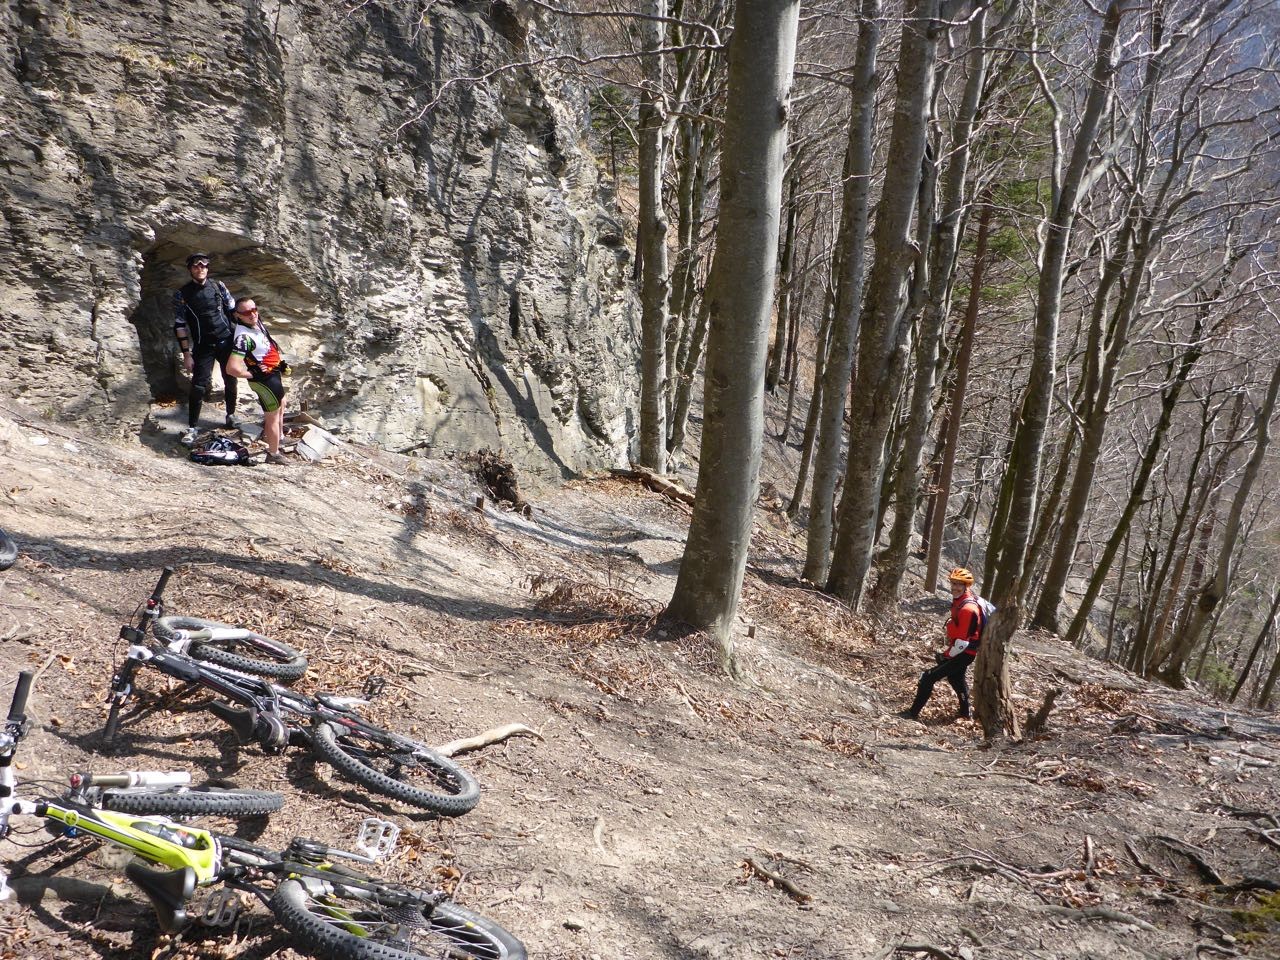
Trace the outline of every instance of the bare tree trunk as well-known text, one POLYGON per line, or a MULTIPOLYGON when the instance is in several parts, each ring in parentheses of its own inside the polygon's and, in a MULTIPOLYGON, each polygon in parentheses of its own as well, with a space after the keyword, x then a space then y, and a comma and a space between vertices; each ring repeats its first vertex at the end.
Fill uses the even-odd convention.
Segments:
POLYGON ((801 459, 797 473, 797 479, 792 498, 787 509, 787 516, 793 520, 797 517, 802 502, 815 445, 819 412, 821 408, 824 374, 829 352, 830 333, 833 321, 834 305, 833 288, 829 282, 826 286, 826 295, 823 315, 815 349, 815 367, 810 402, 802 444, 801 459))
POLYGON ((844 187, 840 225, 835 255, 838 269, 831 340, 824 372, 814 457, 804 577, 814 583, 824 583, 830 567, 834 498, 844 434, 844 417, 855 348, 858 336, 865 265, 864 247, 868 221, 872 169, 876 79, 875 70, 881 27, 881 0, 860 0, 858 41, 851 82, 852 100, 849 137, 844 165, 844 187))
POLYGON ((788 201, 786 207, 786 226, 781 255, 777 316, 774 339, 770 354, 765 383, 766 390, 771 394, 775 391, 780 379, 785 346, 789 339, 789 324, 794 323, 790 309, 792 298, 792 279, 794 263, 794 250, 798 207, 796 201, 796 192, 800 176, 800 165, 793 161, 788 188, 788 201))
POLYGON ((666 466, 667 306, 669 287, 666 238, 667 224, 662 199, 665 147, 663 143, 664 118, 662 104, 665 69, 663 55, 659 51, 663 45, 666 0, 645 0, 644 11, 648 18, 641 22, 644 80, 641 86, 639 113, 639 238, 641 269, 641 319, 642 341, 639 463, 655 471, 663 472, 666 466))
POLYGON ((711 306, 709 301, 704 294, 689 340, 689 344, 684 363, 680 366, 672 417, 672 434, 669 443, 669 453, 673 459, 679 459, 683 449, 689 413, 691 407, 694 379, 697 373, 706 340, 711 306))
MULTIPOLYGON (((1016 599, 1024 577, 1026 554, 1035 515, 1044 435, 1052 399, 1056 370, 1056 344, 1065 266, 1071 232, 1102 117, 1111 101, 1116 58, 1116 40, 1123 9, 1121 0, 1110 0, 1104 13, 1084 110, 1066 169, 1053 177, 1054 200, 1040 259, 1040 274, 1031 372, 1009 466, 1013 479, 1009 518, 1002 541, 989 546, 1000 551, 995 584, 991 592, 999 610, 990 622, 975 664, 975 708, 986 738, 993 739, 1007 732, 1016 734, 1019 725, 1012 708, 1006 662, 1008 640, 1019 625, 1016 599)), ((1055 146, 1055 168, 1062 155, 1055 146)))
POLYGON ((973 342, 984 276, 992 210, 988 197, 983 199, 980 212, 969 295, 957 356, 954 381, 951 388, 951 397, 943 431, 945 442, 939 469, 927 554, 925 588, 929 591, 936 589, 950 490, 959 443, 973 342))
POLYGON ((726 670, 735 671, 731 633, 742 585, 752 531, 763 435, 763 385, 777 257, 783 169, 800 0, 737 0, 728 73, 728 92, 723 134, 721 198, 715 257, 708 286, 711 320, 704 394, 705 416, 696 501, 669 615, 713 634, 720 643, 726 670))
POLYGON ((1125 577, 1128 563, 1130 540, 1126 533, 1118 576, 1116 590, 1111 609, 1107 628, 1105 652, 1103 658, 1104 662, 1111 662, 1117 613, 1121 603, 1124 592, 1125 577))
POLYGON ((1257 699, 1257 708, 1264 710, 1271 710, 1271 700, 1277 681, 1280 676, 1280 650, 1278 650, 1266 679, 1257 699))
POLYGON ((1192 371, 1203 354, 1205 345, 1202 340, 1211 305, 1221 293, 1228 277, 1240 257, 1227 243, 1228 251, 1217 285, 1205 298, 1196 312, 1193 327, 1185 341, 1188 346, 1177 359, 1176 370, 1172 359, 1169 364, 1171 376, 1162 396, 1160 416, 1142 458, 1126 504, 1097 564, 1066 635, 1068 642, 1079 645, 1088 618, 1121 543, 1127 535, 1133 518, 1144 500, 1146 489, 1170 428, 1175 408, 1192 371))
POLYGON ((1163 681, 1177 688, 1185 687, 1182 671, 1186 660, 1218 603, 1227 593, 1234 571, 1232 555, 1239 534, 1244 507, 1259 472, 1269 444, 1271 419, 1280 387, 1280 363, 1273 372, 1266 396, 1255 417, 1254 424, 1255 443, 1253 452, 1240 478, 1225 526, 1214 578, 1201 589, 1193 617, 1178 639, 1159 675, 1163 681))
POLYGON ((1273 586, 1273 600, 1268 614, 1257 636, 1247 660, 1227 701, 1234 704, 1252 669, 1254 663, 1268 636, 1273 631, 1280 608, 1280 581, 1273 586))
POLYGON ((871 562, 889 430, 907 362, 906 342, 908 329, 902 299, 903 282, 912 263, 911 227, 925 154, 939 30, 940 0, 907 0, 902 27, 895 105, 889 151, 893 159, 883 180, 873 236, 875 256, 867 281, 867 293, 858 343, 857 380, 850 407, 852 422, 858 425, 858 449, 850 448, 827 589, 855 607, 860 604, 871 562))
MULTIPOLYGON (((986 7, 981 7, 973 12, 969 33, 968 70, 963 98, 951 138, 952 151, 943 182, 941 208, 933 229, 929 249, 928 290, 916 348, 916 375, 904 437, 901 465, 897 473, 895 518, 887 551, 881 561, 876 590, 877 596, 887 602, 897 600, 906 568, 920 490, 920 460, 928 429, 943 328, 950 306, 973 126, 981 104, 987 74, 986 7)), ((926 589, 931 590, 933 581, 926 578, 926 589)))

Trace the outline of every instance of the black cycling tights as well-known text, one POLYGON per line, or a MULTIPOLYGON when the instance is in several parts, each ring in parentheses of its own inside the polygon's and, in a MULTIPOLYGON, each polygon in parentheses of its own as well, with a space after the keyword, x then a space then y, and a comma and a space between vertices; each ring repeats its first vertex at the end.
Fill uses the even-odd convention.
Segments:
POLYGON ((921 712, 931 696, 935 683, 945 678, 955 691, 959 701, 958 716, 968 717, 970 712, 969 690, 966 675, 969 667, 975 658, 963 652, 954 657, 944 660, 936 666, 922 673, 918 685, 917 694, 910 713, 915 717, 921 712))
POLYGON ((192 381, 188 406, 188 417, 189 427, 197 426, 203 402, 210 388, 212 370, 216 361, 221 371, 224 380, 226 414, 228 418, 232 417, 236 408, 237 394, 237 379, 226 374, 226 366, 231 350, 231 340, 217 342, 211 350, 198 350, 193 356, 193 364, 192 381))

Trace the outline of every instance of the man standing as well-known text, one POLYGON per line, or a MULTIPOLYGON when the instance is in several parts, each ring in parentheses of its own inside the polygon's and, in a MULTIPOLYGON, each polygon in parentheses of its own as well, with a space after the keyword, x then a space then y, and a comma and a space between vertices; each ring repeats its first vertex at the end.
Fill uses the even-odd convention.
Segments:
POLYGON ((949 575, 952 603, 946 626, 947 648, 936 655, 937 665, 921 674, 914 703, 911 708, 900 713, 903 718, 917 719, 930 697, 935 684, 945 678, 955 691, 959 701, 958 717, 966 719, 970 716, 969 692, 966 673, 978 654, 985 617, 972 588, 974 577, 966 568, 954 568, 949 575))
POLYGON ((229 315, 235 303, 224 283, 209 278, 210 255, 206 253, 193 253, 185 261, 192 280, 174 293, 174 330, 182 353, 184 369, 192 378, 188 406, 188 428, 182 438, 184 445, 193 445, 197 436, 199 416, 204 399, 210 388, 213 365, 217 362, 223 374, 226 410, 226 427, 237 426, 234 418, 237 396, 236 380, 228 375, 226 364, 232 348, 234 322, 229 315))

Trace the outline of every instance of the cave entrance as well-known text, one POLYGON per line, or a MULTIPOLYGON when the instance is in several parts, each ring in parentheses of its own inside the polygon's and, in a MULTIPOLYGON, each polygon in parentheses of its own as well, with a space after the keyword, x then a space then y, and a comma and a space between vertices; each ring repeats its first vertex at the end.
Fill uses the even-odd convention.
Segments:
MULTIPOLYGON (((190 377, 182 370, 181 356, 173 331, 173 294, 191 278, 184 261, 191 252, 205 252, 211 255, 210 277, 225 284, 234 297, 251 296, 268 305, 273 333, 301 321, 304 326, 315 314, 317 298, 295 275, 284 261, 258 246, 246 244, 246 237, 203 229, 177 228, 160 237, 143 255, 139 303, 130 319, 137 333, 144 372, 153 401, 185 400, 190 388, 190 377)), ((208 400, 222 402, 224 391, 220 371, 215 363, 208 400)), ((249 391, 242 389, 240 395, 243 404, 249 391)))

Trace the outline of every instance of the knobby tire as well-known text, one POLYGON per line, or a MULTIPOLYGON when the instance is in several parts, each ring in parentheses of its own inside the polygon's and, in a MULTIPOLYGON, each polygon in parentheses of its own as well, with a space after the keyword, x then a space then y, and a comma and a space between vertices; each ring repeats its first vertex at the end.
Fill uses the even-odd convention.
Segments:
POLYGON ((113 789, 104 791, 102 803, 106 809, 140 815, 250 817, 261 816, 278 811, 283 805, 283 796, 274 792, 208 787, 199 787, 186 790, 113 789))
POLYGON ((433 907, 403 904, 395 889, 389 886, 357 894, 337 888, 331 893, 314 895, 304 882, 292 878, 278 885, 268 905, 277 918, 296 938, 296 947, 324 960, 509 960, 526 960, 527 954, 522 944, 500 926, 470 911, 446 902, 433 907))
POLYGON ((319 722, 313 730, 312 745, 314 753, 345 776, 375 791, 444 816, 459 816, 473 809, 479 801, 480 789, 474 777, 459 765, 422 744, 384 732, 345 728, 333 722, 319 722))
POLYGON ((16 542, 2 529, 0 529, 0 570, 4 570, 10 567, 16 562, 18 555, 18 548, 16 542))
MULTIPOLYGON (((286 682, 296 680, 304 675, 308 664, 306 655, 283 642, 271 639, 251 631, 245 631, 250 635, 244 638, 192 641, 188 654, 195 659, 242 672, 286 682)), ((244 629, 213 621, 191 617, 166 616, 159 619, 154 628, 157 636, 164 640, 169 631, 177 629, 196 631, 209 628, 230 629, 244 629)))

